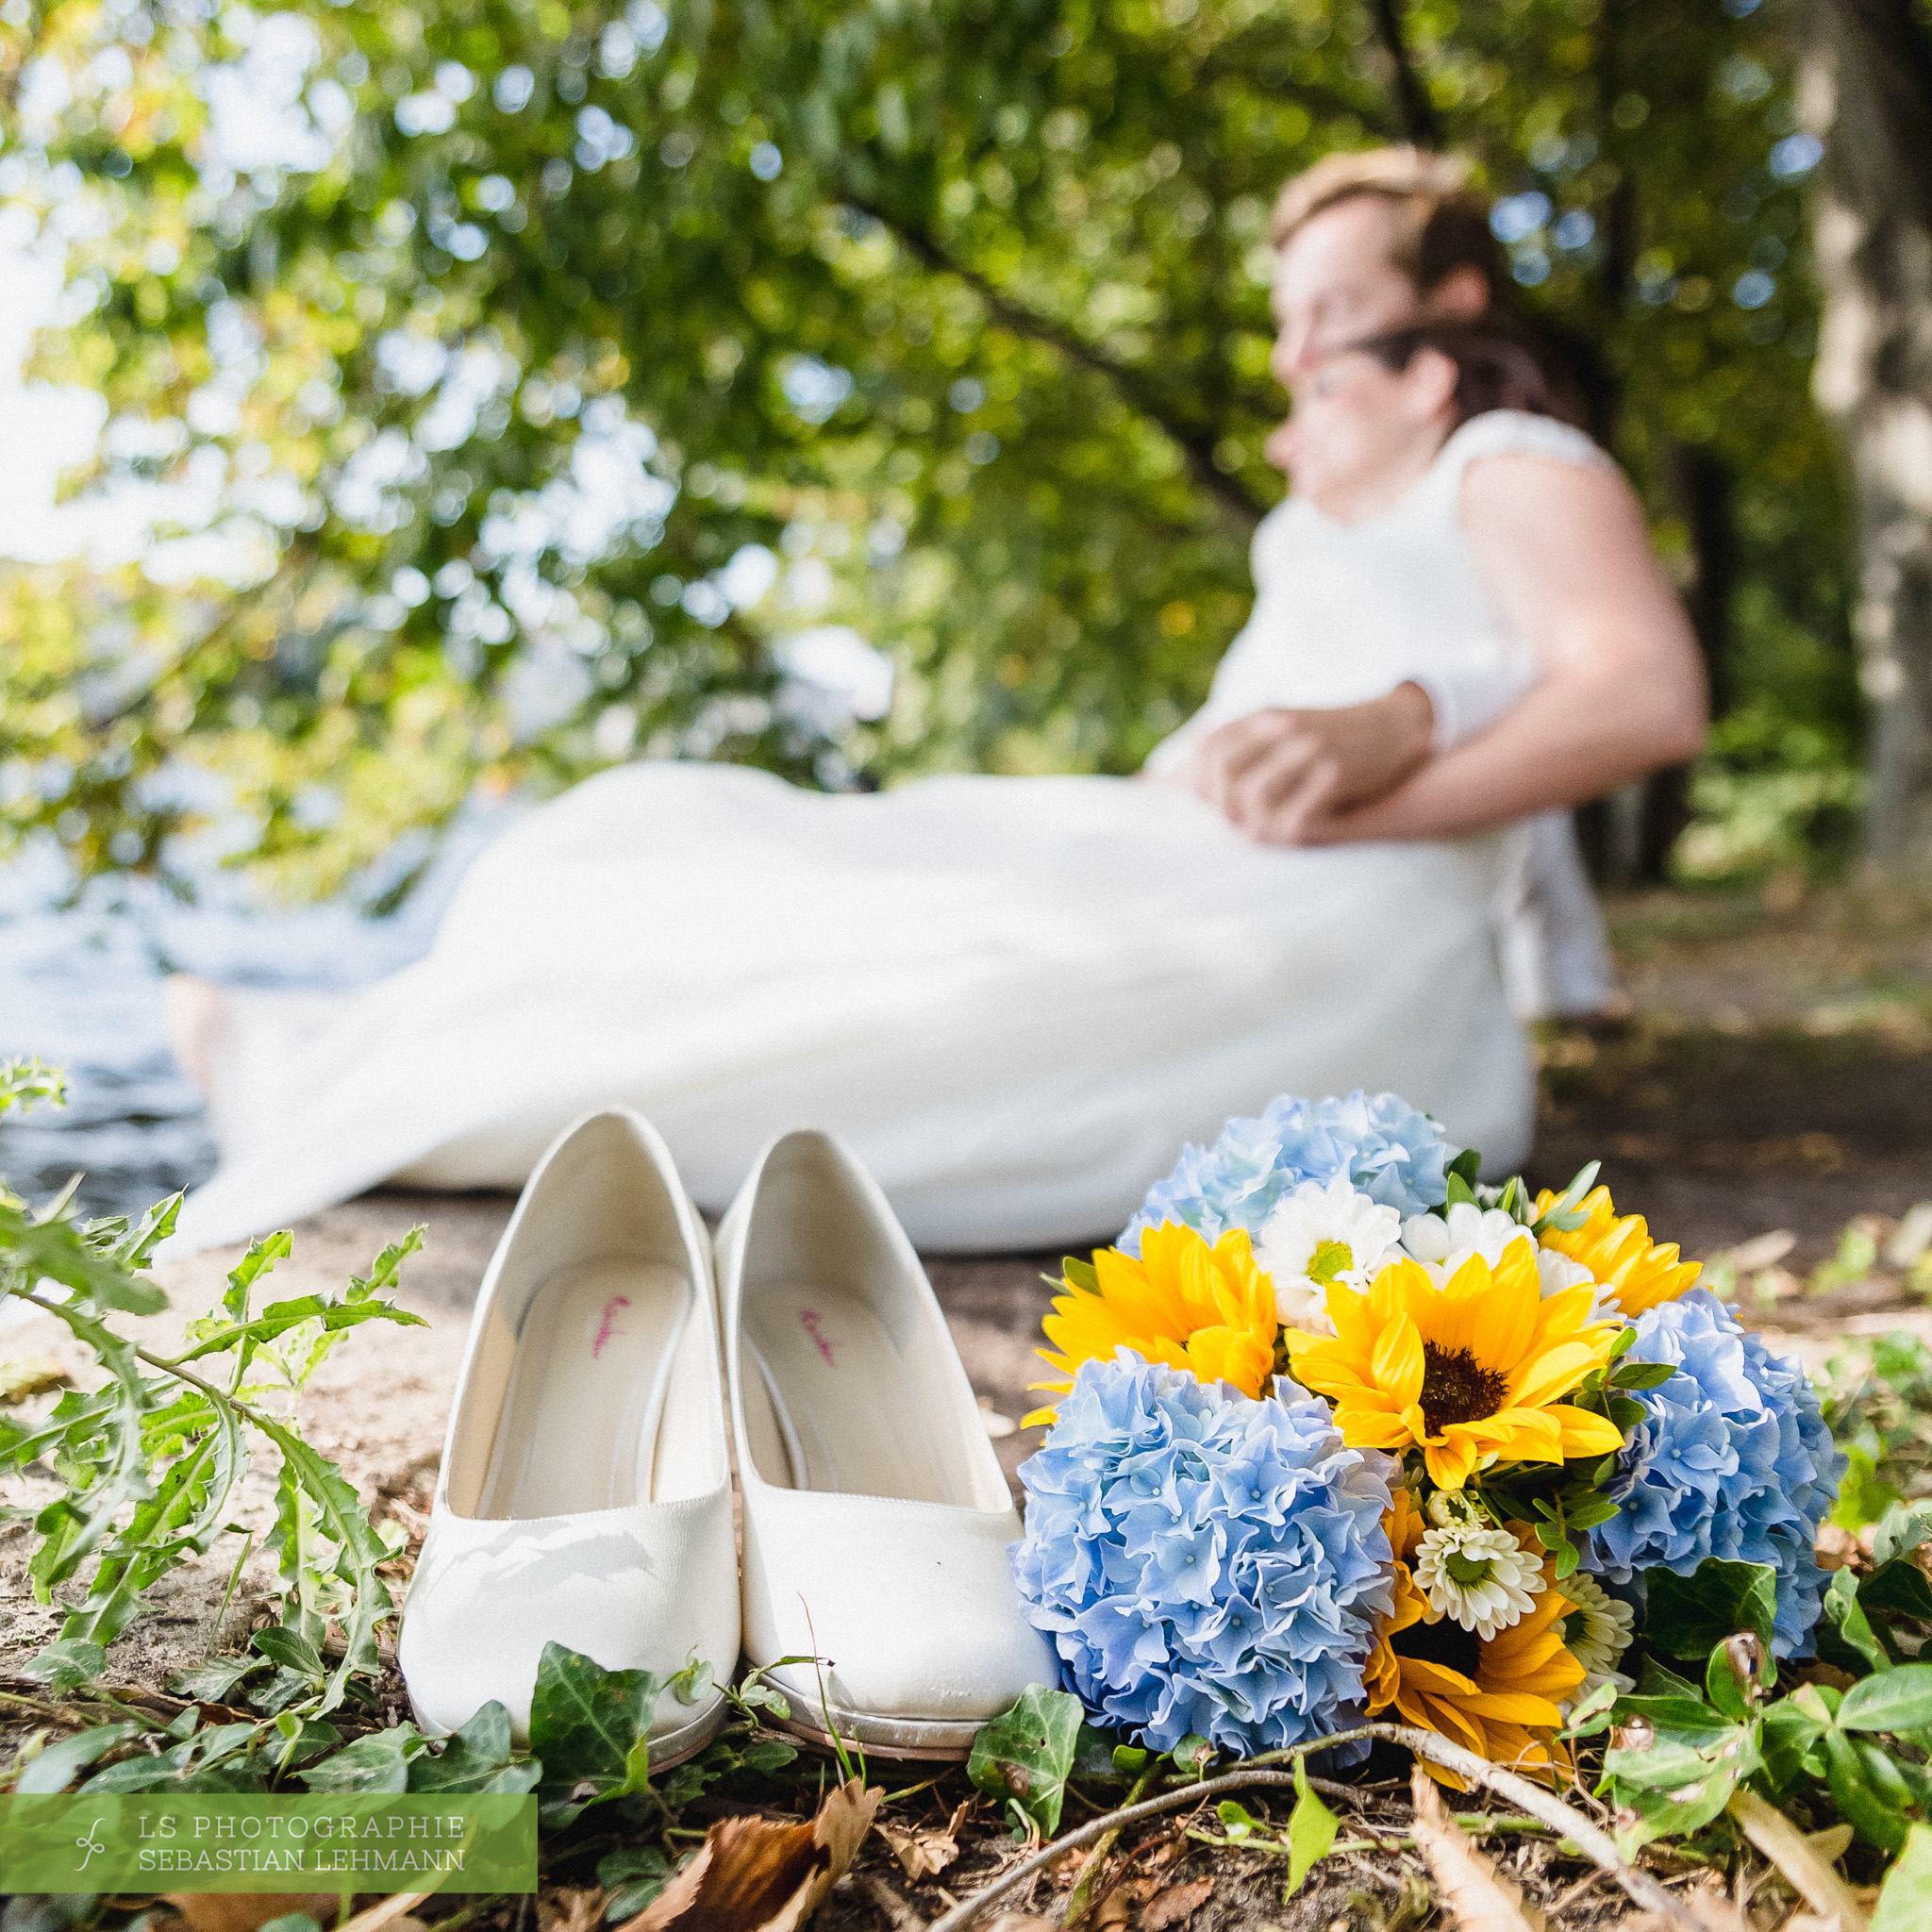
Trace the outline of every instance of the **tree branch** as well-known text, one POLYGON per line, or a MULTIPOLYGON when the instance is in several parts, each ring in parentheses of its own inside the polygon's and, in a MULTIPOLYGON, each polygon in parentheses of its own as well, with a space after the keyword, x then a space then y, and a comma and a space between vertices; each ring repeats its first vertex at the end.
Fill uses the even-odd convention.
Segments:
POLYGON ((1366 10, 1389 66, 1389 82, 1402 131, 1407 140, 1422 146, 1439 146, 1443 135, 1442 125, 1415 68, 1404 36, 1398 0, 1365 0, 1366 10))
POLYGON ((936 235, 871 200, 847 191, 843 197, 850 206, 882 224, 908 252, 927 266, 961 281, 977 294, 991 315, 1010 332, 1041 342, 1107 381, 1123 400, 1159 429, 1180 451, 1191 479, 1246 527, 1252 527, 1269 508, 1240 479, 1221 472, 1212 458, 1217 438, 1210 425, 1185 422, 1139 368, 1116 358, 1056 319, 1034 310, 993 284, 982 272, 958 258, 936 235))

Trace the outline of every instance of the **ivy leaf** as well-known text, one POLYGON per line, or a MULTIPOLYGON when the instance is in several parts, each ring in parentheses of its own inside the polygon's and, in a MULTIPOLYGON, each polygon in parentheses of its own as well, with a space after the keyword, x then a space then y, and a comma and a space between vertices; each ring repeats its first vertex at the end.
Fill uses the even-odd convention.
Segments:
POLYGON ((201 1702, 226 1703, 238 1686, 249 1676, 267 1667, 263 1657, 245 1657, 218 1658, 182 1668, 170 1676, 167 1688, 175 1694, 201 1702))
POLYGON ((1058 1831, 1067 1780, 1074 1764, 1083 1714, 1081 1703, 1074 1694, 1035 1685, 1027 1687, 1013 1707, 983 1726, 973 1740, 967 1767, 970 1779, 980 1790, 1016 1809, 1047 1839, 1058 1831))
POLYGON ((648 1762, 646 1739, 660 1686, 653 1674, 641 1670, 608 1671, 590 1658, 551 1641, 541 1653, 533 1697, 530 1724, 531 1748, 542 1764, 541 1791, 575 1817, 584 1802, 594 1803, 646 1789, 648 1762), (581 1803, 574 1795, 590 1787, 581 1803))
POLYGON ((1902 1502, 1888 1508, 1875 1526, 1873 1541, 1873 1559, 1880 1571, 1895 1558, 1905 1557, 1932 1539, 1932 1509, 1923 1505, 1911 1506, 1902 1502))
POLYGON ((1646 1593, 1644 1634, 1650 1644, 1667 1656, 1687 1660, 1702 1660, 1727 1637, 1742 1629, 1755 1633, 1769 1654, 1773 1641, 1775 1610, 1775 1572, 1773 1566, 1707 1558, 1692 1576, 1686 1578, 1665 1571, 1652 1573, 1646 1593))
POLYGON ((1858 1602, 1867 1613, 1907 1617, 1921 1623, 1932 1623, 1932 1584, 1909 1556, 1896 1556, 1874 1570, 1858 1587, 1858 1602))
POLYGON ((359 1737, 344 1748, 297 1774, 311 1792, 401 1794, 409 1789, 410 1759, 427 1747, 413 1725, 406 1724, 359 1737))
POLYGON ((513 1748, 509 1715, 500 1701, 484 1704, 438 1751, 425 1750, 410 1760, 408 1789, 412 1792, 476 1793, 495 1789, 494 1779, 510 1763, 513 1748))

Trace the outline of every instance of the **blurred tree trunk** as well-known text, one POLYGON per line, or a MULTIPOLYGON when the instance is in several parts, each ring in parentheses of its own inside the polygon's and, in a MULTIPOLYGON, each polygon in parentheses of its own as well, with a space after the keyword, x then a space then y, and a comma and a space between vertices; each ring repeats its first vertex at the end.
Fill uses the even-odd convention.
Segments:
POLYGON ((1807 0, 1803 14, 1799 103, 1805 125, 1824 144, 1814 203, 1815 252, 1824 300, 1813 389, 1820 406, 1841 428, 1850 460, 1857 519, 1857 587, 1855 614, 1863 688, 1870 705, 1868 852, 1883 860, 1932 852, 1932 37, 1916 18, 1912 0, 1807 0))

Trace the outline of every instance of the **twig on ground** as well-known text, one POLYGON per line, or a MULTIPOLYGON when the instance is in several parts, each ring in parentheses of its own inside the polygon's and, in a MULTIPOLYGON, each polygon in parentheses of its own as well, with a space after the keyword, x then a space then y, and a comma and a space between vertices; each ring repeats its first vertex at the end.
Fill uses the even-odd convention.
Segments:
POLYGON ((987 1907, 1063 1857, 1122 1827, 1250 1786, 1293 1786, 1293 1773, 1273 1767, 1344 1743, 1377 1740, 1397 1744, 1416 1757, 1504 1797, 1576 1844, 1585 1857, 1612 1875, 1633 1901, 1681 1932, 1703 1932, 1696 1918, 1652 1875, 1624 1862, 1609 1837, 1591 1821, 1545 1790, 1435 1734, 1394 1724, 1370 1723, 1255 1759, 1236 1771, 1124 1807, 1065 1835, 1011 1868, 932 1924, 928 1932, 959 1932, 987 1907))
MULTIPOLYGON (((1103 1831, 1096 1841, 1068 1900, 1062 1918, 1063 1927, 1074 1927, 1090 1907, 1102 1869, 1121 1835, 1122 1825, 1117 1823, 1110 1830, 1103 1831)), ((1132 1787, 1127 1796, 1127 1808, 1143 1798, 1156 1774, 1154 1765, 1150 1763, 1132 1787)))

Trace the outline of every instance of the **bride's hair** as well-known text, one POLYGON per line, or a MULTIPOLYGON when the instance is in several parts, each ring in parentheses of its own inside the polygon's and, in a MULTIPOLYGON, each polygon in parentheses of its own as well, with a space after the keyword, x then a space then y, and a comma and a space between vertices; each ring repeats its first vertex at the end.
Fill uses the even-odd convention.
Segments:
POLYGON ((1487 202, 1470 189, 1467 166, 1457 158, 1407 146, 1331 154, 1285 184, 1276 202, 1271 224, 1271 242, 1277 250, 1312 217, 1342 202, 1372 195, 1398 210, 1393 262, 1425 297, 1458 269, 1473 268, 1484 277, 1492 308, 1507 308, 1512 295, 1502 249, 1490 228, 1487 202))
POLYGON ((1457 426, 1477 415, 1503 408, 1574 420, 1573 413, 1564 407, 1536 352, 1517 333, 1488 320, 1474 323, 1448 322, 1423 323, 1350 343, 1347 350, 1369 355, 1392 373, 1405 372, 1418 353, 1429 348, 1448 357, 1458 372, 1454 400, 1457 426))

